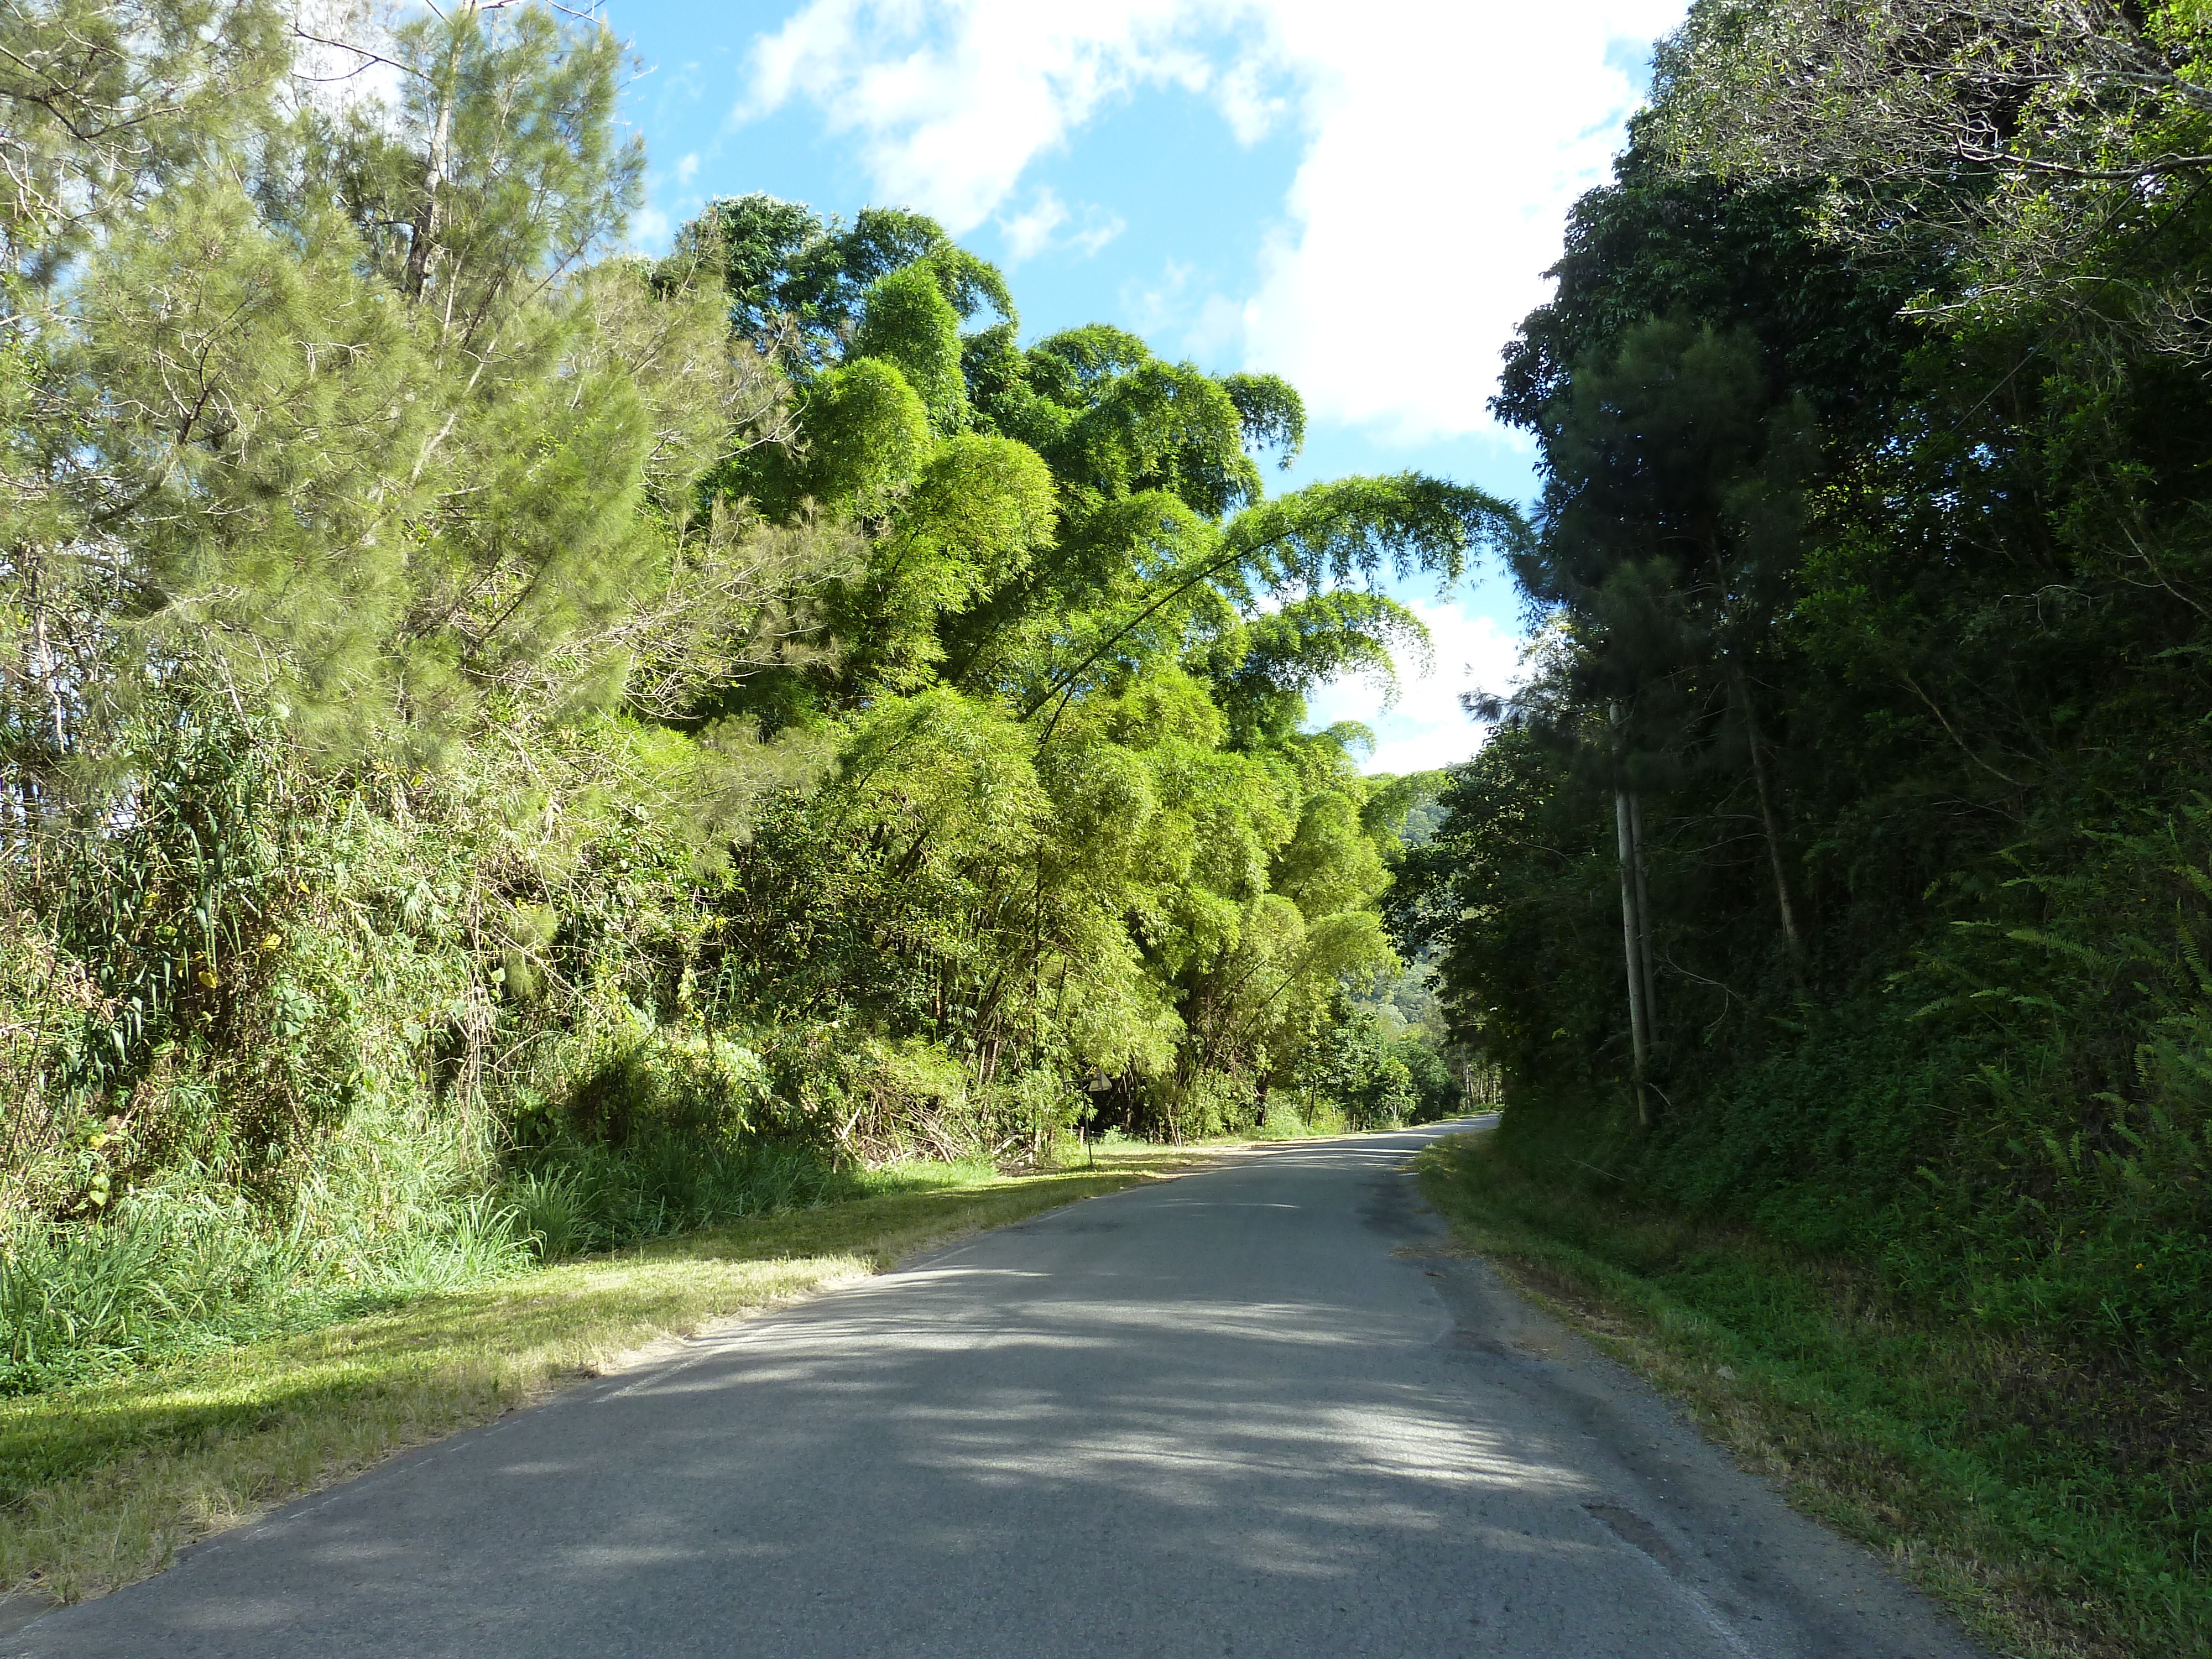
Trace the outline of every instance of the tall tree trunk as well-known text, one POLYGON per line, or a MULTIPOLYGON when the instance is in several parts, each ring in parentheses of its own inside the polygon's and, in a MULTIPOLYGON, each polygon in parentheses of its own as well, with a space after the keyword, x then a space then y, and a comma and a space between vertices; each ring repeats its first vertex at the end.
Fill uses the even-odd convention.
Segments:
POLYGON ((411 299, 420 299, 427 278, 428 260, 437 226, 438 198, 443 183, 450 137, 453 100, 448 88, 441 88, 437 117, 433 133, 422 201, 410 227, 410 238, 405 270, 404 289, 411 299))
POLYGON ((1648 894, 1647 862, 1640 810, 1640 797, 1632 790, 1628 794, 1631 842, 1639 934, 1639 963, 1643 975, 1647 1036, 1655 1048, 1657 1041, 1657 1021, 1653 936, 1656 930, 1653 908, 1648 894))
POLYGON ((1791 955, 1801 955, 1802 947, 1792 901, 1755 711, 1741 669, 1730 665, 1730 683, 1745 728, 1758 801, 1782 927, 1791 955))
MULTIPOLYGON (((1641 898, 1640 842, 1637 808, 1618 771, 1620 756, 1616 753, 1615 810, 1624 943, 1624 962, 1629 1002, 1634 1089, 1640 1126, 1650 1122, 1646 1082, 1650 1043, 1650 967, 1644 911, 1641 898)), ((1617 702, 1610 708, 1611 722, 1617 738, 1626 717, 1617 702)))
POLYGON ((1629 797, 1626 790, 1616 787, 1615 795, 1626 975, 1629 1003, 1634 1085, 1639 1124, 1649 1125, 1645 1085, 1649 1045, 1642 953, 1642 930, 1636 896, 1629 797))
POLYGON ((67 752, 68 737, 61 683, 47 630, 50 582, 43 550, 22 562, 30 568, 31 664, 33 675, 45 698, 52 729, 53 753, 57 760, 67 752))

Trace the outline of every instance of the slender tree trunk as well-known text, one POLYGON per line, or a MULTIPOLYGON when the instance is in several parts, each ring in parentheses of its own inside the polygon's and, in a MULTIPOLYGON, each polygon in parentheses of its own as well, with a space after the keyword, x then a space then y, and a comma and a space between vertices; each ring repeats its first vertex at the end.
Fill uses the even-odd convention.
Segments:
MULTIPOLYGON (((1632 797, 1617 772, 1614 795, 1624 945, 1624 963, 1629 1003, 1634 1089, 1640 1126, 1650 1122, 1646 1085, 1650 1047, 1649 953, 1641 893, 1640 852, 1637 810, 1632 797)), ((1625 722, 1622 708, 1617 702, 1610 708, 1611 723, 1617 735, 1625 722)))
POLYGON ((1649 1044, 1641 947, 1641 930, 1635 891, 1630 803, 1626 790, 1616 787, 1615 795, 1626 975, 1629 1002, 1634 1084, 1639 1123, 1649 1125, 1645 1085, 1649 1044))
POLYGON ((1657 1018, 1653 937, 1655 930, 1654 914, 1648 893, 1647 863, 1640 809, 1640 797, 1633 790, 1628 793, 1629 823, 1638 928, 1638 960, 1643 979, 1647 1038, 1656 1046, 1657 1039, 1657 1018))
POLYGON ((1730 679, 1745 727, 1756 792, 1782 927, 1791 955, 1801 955, 1802 947, 1790 890, 1779 832, 1763 753, 1761 737, 1748 688, 1741 670, 1731 665, 1730 679))
POLYGON ((410 298, 420 299, 427 277, 428 259, 436 228, 438 200, 444 178, 450 134, 453 100, 447 88, 441 88, 438 114, 434 130, 422 201, 410 227, 410 239, 405 270, 404 288, 410 298))
POLYGON ((47 632, 48 582, 45 560, 37 555, 27 562, 33 572, 31 584, 32 668, 46 701, 52 730, 53 752, 58 758, 67 751, 67 732, 61 685, 47 632))

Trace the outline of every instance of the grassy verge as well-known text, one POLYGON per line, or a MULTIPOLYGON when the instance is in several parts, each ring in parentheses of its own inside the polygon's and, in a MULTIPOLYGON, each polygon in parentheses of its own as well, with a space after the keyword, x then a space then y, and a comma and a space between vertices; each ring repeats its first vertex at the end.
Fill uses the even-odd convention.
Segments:
POLYGON ((356 1473, 396 1451, 489 1420, 648 1343, 870 1273, 933 1244, 1189 1167, 1195 1150, 1132 1146, 1100 1149, 1094 1164, 1060 1173, 1010 1177, 948 1165, 933 1185, 673 1237, 308 1331, 189 1357, 117 1379, 0 1401, 0 1591, 66 1601, 103 1593, 161 1569, 181 1546, 356 1473))
POLYGON ((2042 1356, 1911 1316, 1850 1266, 1796 1256, 1746 1234, 1539 1182, 1510 1165, 1480 1133, 1442 1143, 1424 1155, 1424 1188, 1460 1238, 1631 1366, 1686 1402, 1710 1432, 1752 1466, 1780 1480, 1796 1506, 1887 1553, 1907 1576, 1954 1607, 1993 1648, 2028 1659, 2193 1659, 2212 1650, 2212 1577, 2208 1575, 2204 1466, 2182 1443, 2148 1448, 2115 1425, 2163 1424, 2168 1437, 2203 1435, 2203 1401, 2193 1389, 2160 1397, 2140 1379, 2100 1378, 2056 1367, 2042 1356))

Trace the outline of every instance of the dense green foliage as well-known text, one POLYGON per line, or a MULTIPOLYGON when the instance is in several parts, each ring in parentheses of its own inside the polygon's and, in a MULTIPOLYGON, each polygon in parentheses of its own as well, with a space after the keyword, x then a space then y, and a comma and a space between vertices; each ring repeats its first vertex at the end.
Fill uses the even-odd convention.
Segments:
POLYGON ((1386 994, 1402 976, 1376 908, 1417 788, 1361 777, 1356 730, 1304 732, 1305 691, 1427 641, 1379 580, 1424 568, 1449 583, 1476 550, 1525 537, 1511 508, 1425 477, 1343 480, 1268 500, 1261 462, 1298 450, 1303 405, 1270 376, 1211 376, 1103 325, 1024 344, 1002 277, 918 215, 872 209, 848 226, 759 196, 718 202, 658 262, 614 253, 642 170, 612 121, 620 50, 603 27, 542 5, 421 11, 336 43, 299 36, 276 0, 25 0, 0 8, 0 1328, 15 1387, 186 1337, 507 1271, 528 1261, 823 1198, 890 1158, 1042 1158, 1076 1127, 1177 1136, 1255 1127, 1285 1090, 1301 1119, 1382 1123, 1449 1108, 1452 1075, 1386 994), (397 76, 393 100, 327 91, 372 58, 397 76))
POLYGON ((2212 1377, 2212 817, 2204 712, 2212 703, 2205 352, 2169 307, 2177 273, 2199 295, 2212 259, 2201 5, 1761 6, 1707 0, 1661 53, 1655 101, 1609 184, 1575 209, 1554 300, 1522 325, 1496 408, 1539 442, 1546 487, 1535 543, 1515 563, 1543 629, 1532 679, 1480 758, 1454 774, 1444 822, 1389 900, 1402 944, 1435 945, 1456 1027, 1507 1073, 1506 1145, 1528 1170, 1753 1225, 1778 1242, 1862 1261, 1900 1303, 2039 1358, 2030 1370, 2071 1379, 2035 1409, 2128 1465, 2124 1486, 2182 1571, 2203 1572, 2209 1543, 2203 1394, 2212 1377), (1641 817, 1655 1021, 1639 1123, 1620 866, 1632 800, 1641 817), (2109 79, 2121 45, 2163 79, 2109 79))
POLYGON ((1705 1429, 1755 1467, 1786 1468, 1793 1503, 1871 1546, 1958 1611, 1995 1653, 2126 1655, 2128 1659, 2196 1659, 2212 1638, 2212 1582, 2195 1568, 2188 1528, 2172 1512, 2166 1460, 2144 1454, 2191 1408, 2185 1381, 2130 1378, 2132 1407, 2090 1425, 2080 1412, 2084 1378, 2060 1357, 1990 1338, 1978 1327, 1900 1307, 1867 1265, 1793 1248, 1671 1205, 1640 1206, 1615 1189, 1562 1182, 1505 1155, 1495 1135, 1447 1139, 1422 1155, 1427 1191, 1470 1245, 1521 1270, 1526 1282, 1599 1313, 1617 1353, 1694 1407, 1705 1429))

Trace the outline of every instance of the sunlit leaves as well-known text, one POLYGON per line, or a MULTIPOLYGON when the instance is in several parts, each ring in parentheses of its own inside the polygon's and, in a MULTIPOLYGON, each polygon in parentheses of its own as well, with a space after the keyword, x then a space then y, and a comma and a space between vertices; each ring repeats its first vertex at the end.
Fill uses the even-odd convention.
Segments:
POLYGON ((911 266, 878 279, 866 292, 860 320, 849 349, 849 358, 878 358, 896 365, 927 409, 933 428, 941 433, 957 432, 967 424, 968 403, 962 368, 958 318, 928 269, 911 266))
POLYGON ((796 465, 792 504, 808 497, 826 505, 881 511, 892 491, 912 478, 930 451, 929 409, 895 365, 881 358, 864 357, 824 374, 807 389, 800 405, 800 417, 808 443, 804 457, 796 465))
POLYGON ((1511 506, 1479 489, 1409 472, 1386 477, 1352 477, 1320 483, 1242 512, 1224 527, 1224 549, 1238 561, 1235 579, 1249 588, 1319 590, 1340 583, 1429 572, 1447 586, 1464 576, 1476 551, 1487 548, 1504 552, 1523 544, 1527 531, 1511 506))
POLYGON ((9 270, 37 288, 56 279, 106 230, 122 223, 204 157, 237 143, 273 116, 272 95, 289 63, 283 9, 258 0, 13 0, 0 16, 0 246, 9 270))

